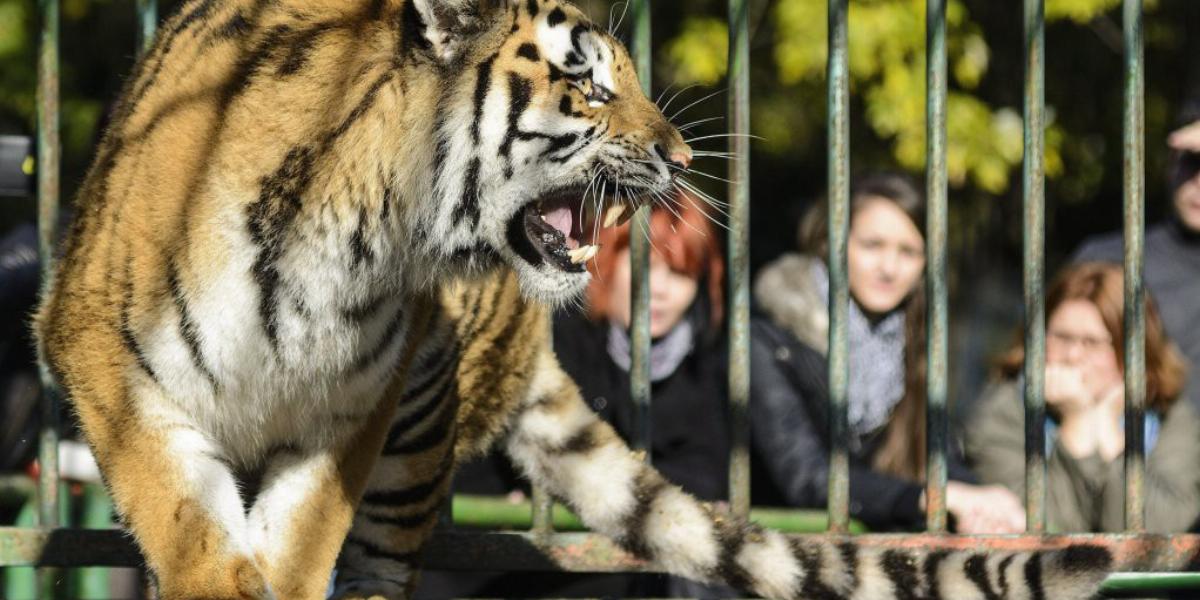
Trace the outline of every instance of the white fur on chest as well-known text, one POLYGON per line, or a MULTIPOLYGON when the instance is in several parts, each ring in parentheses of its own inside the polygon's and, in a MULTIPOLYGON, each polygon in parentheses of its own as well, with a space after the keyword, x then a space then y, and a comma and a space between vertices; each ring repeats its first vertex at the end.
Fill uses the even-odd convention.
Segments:
POLYGON ((165 307, 155 324, 141 335, 148 360, 165 391, 173 418, 204 433, 236 462, 253 466, 262 455, 277 446, 325 447, 373 410, 397 368, 407 336, 411 317, 395 264, 379 256, 369 264, 354 264, 345 232, 325 226, 323 236, 301 229, 300 241, 289 245, 276 264, 280 276, 275 295, 276 343, 272 344, 262 318, 262 286, 253 276, 256 248, 244 231, 234 228, 225 233, 229 259, 207 272, 187 296, 187 315, 196 325, 200 364, 185 338, 178 306, 165 307))

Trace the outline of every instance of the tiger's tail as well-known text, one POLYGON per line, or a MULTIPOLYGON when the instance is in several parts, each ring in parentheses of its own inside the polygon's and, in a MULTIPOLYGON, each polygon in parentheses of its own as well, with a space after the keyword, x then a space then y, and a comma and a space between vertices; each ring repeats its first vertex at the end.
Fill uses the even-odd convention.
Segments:
MULTIPOLYGON (((553 364, 540 365, 530 397, 515 417, 505 443, 508 453, 531 480, 568 504, 591 530, 610 536, 634 555, 655 562, 667 572, 702 582, 723 582, 771 598, 839 599, 844 598, 948 599, 971 598, 1002 599, 1030 598, 1077 599, 1093 598, 1113 559, 1106 548, 1079 544, 1062 550, 1034 552, 980 552, 873 548, 857 545, 851 538, 794 539, 763 528, 695 499, 667 481, 628 447, 582 400, 575 385, 553 364)), ((542 360, 555 361, 548 353, 542 360)))

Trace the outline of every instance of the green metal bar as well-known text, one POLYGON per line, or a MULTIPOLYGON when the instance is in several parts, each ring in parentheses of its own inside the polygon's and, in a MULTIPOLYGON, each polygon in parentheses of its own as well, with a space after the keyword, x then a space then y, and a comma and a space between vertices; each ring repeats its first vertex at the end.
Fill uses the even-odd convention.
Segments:
POLYGON ((749 346, 750 284, 749 278, 750 178, 749 166, 750 154, 750 115, 748 1, 744 0, 729 0, 729 72, 728 110, 732 135, 729 139, 729 150, 733 157, 730 166, 728 193, 730 199, 727 249, 728 275, 729 393, 732 442, 729 466, 729 501, 734 514, 745 516, 750 510, 749 424, 750 378, 749 346))
POLYGON ((137 0, 138 27, 137 34, 137 52, 138 56, 144 55, 149 49, 153 42, 157 21, 157 0, 137 0))
MULTIPOLYGON (((532 529, 534 533, 543 535, 551 533, 554 529, 552 509, 553 505, 553 500, 550 495, 543 487, 535 486, 532 490, 532 529)), ((554 322, 554 314, 552 309, 547 309, 545 316, 545 325, 547 333, 547 343, 553 350, 554 322)))
POLYGON ((946 140, 946 50, 945 46, 946 0, 929 0, 927 7, 926 41, 927 55, 927 167, 926 280, 928 301, 927 310, 927 415, 926 510, 927 530, 931 532, 945 532, 947 527, 945 493, 947 477, 946 461, 947 433, 947 343, 948 297, 946 279, 947 201, 946 140))
POLYGON ((1145 337, 1143 269, 1144 257, 1144 92, 1142 18, 1142 0, 1124 0, 1123 15, 1125 50, 1124 192, 1124 363, 1125 387, 1125 477, 1126 481, 1125 526, 1128 531, 1144 532, 1144 464, 1143 425, 1146 392, 1144 342, 1145 337))
MULTIPOLYGON (((60 175, 59 64, 58 44, 59 14, 58 0, 40 0, 41 24, 38 71, 38 106, 37 110, 38 130, 38 176, 39 256, 41 263, 43 284, 49 281, 54 267, 54 245, 59 212, 60 175)), ((39 526, 50 528, 58 525, 58 400, 53 381, 46 368, 42 366, 41 377, 43 386, 42 423, 39 439, 39 526)))
POLYGON ((1023 193, 1024 215, 1024 294, 1026 318, 1024 372, 1026 487, 1026 532, 1040 533, 1045 531, 1045 481, 1046 477, 1044 429, 1045 409, 1044 389, 1045 339, 1044 262, 1045 251, 1044 124, 1044 0, 1024 0, 1025 66, 1023 193))
MULTIPOLYGON (((96 484, 84 484, 82 492, 82 505, 81 526, 90 529, 106 529, 112 527, 112 504, 103 486, 96 484)), ((108 568, 80 568, 70 579, 75 590, 73 596, 82 600, 102 600, 109 597, 110 572, 108 568)))
POLYGON ((1200 573, 1113 573, 1107 578, 1102 586, 1101 591, 1107 596, 1115 596, 1120 597, 1129 594, 1140 596, 1150 593, 1167 590, 1200 590, 1200 573))
MULTIPOLYGON (((60 132, 59 55, 59 0, 39 0, 41 20, 39 46, 37 98, 37 122, 38 152, 37 167, 39 252, 43 288, 49 284, 54 268, 54 245, 59 214, 61 140, 60 132)), ((46 366, 39 363, 39 373, 42 385, 41 425, 39 435, 38 524, 47 531, 60 525, 58 449, 59 432, 57 387, 46 366)), ((53 595, 60 574, 54 569, 41 569, 38 574, 38 597, 48 598, 53 595)))
MULTIPOLYGON (((532 529, 535 534, 549 535, 554 531, 557 519, 555 512, 556 508, 552 498, 543 488, 539 487, 533 489, 531 506, 532 510, 532 529)), ((456 496, 455 503, 459 502, 456 496)), ((457 503, 454 508, 457 512, 457 503)))
MULTIPOLYGON (((466 495, 455 495, 453 499, 454 520, 457 525, 478 528, 494 528, 519 530, 531 527, 530 510, 532 502, 513 502, 501 497, 466 495)), ((749 514, 751 520, 766 527, 787 533, 816 533, 826 530, 827 520, 825 512, 810 510, 793 510, 753 508, 749 514)), ((552 527, 558 531, 586 531, 584 525, 574 513, 561 504, 553 503, 548 511, 552 516, 552 527)), ((857 533, 866 533, 865 527, 857 521, 852 521, 850 531, 857 533)))
MULTIPOLYGON (((645 450, 645 461, 650 461, 651 420, 650 405, 651 399, 649 361, 651 340, 650 333, 649 229, 650 207, 644 206, 638 209, 631 220, 631 239, 630 250, 631 272, 631 397, 636 408, 631 446, 638 450, 645 450)), ((651 70, 652 58, 650 20, 650 0, 633 0, 633 36, 634 58, 643 91, 649 98, 652 88, 651 70)))
POLYGON ((847 326, 850 300, 848 287, 847 246, 849 226, 849 106, 847 0, 829 0, 828 11, 827 105, 828 109, 828 172, 829 287, 827 303, 829 312, 828 373, 831 410, 829 414, 830 449, 828 501, 829 531, 836 533, 846 533, 849 523, 848 388, 849 378, 847 326))

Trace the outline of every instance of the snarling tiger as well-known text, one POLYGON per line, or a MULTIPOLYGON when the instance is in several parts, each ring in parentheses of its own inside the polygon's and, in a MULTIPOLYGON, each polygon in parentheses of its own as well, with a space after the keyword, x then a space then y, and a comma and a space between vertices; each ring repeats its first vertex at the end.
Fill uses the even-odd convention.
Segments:
MULTIPOLYGON (((700 580, 725 580, 769 597, 959 596, 978 581, 960 574, 964 556, 902 552, 885 556, 853 546, 797 544, 690 498, 645 465, 587 408, 549 350, 544 306, 573 299, 586 286, 591 234, 672 188, 672 172, 689 168, 692 151, 642 91, 625 49, 571 5, 552 0, 189 0, 169 21, 130 77, 84 184, 58 272, 36 317, 40 352, 72 402, 122 518, 142 551, 163 598, 321 598, 337 564, 339 597, 403 598, 413 590, 418 551, 432 528, 456 461, 500 442, 529 478, 572 506, 589 526, 673 572, 700 580)), ((981 569, 1011 597, 1086 597, 1110 560, 1104 550, 1082 548, 1073 553, 990 557, 981 569)))

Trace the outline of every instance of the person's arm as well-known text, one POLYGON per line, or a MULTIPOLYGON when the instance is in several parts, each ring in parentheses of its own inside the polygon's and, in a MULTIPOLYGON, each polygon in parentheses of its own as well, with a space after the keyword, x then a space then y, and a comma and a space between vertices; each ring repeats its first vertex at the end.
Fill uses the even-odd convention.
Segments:
MULTIPOLYGON (((805 400, 804 393, 828 395, 825 386, 825 360, 820 354, 799 344, 777 345, 757 334, 751 341, 751 410, 752 440, 769 473, 788 503, 800 507, 825 508, 828 498, 828 456, 823 428, 815 421, 824 415, 811 415, 806 407, 817 402, 826 402, 825 398, 805 400), (776 354, 781 350, 786 356, 776 354)), ((919 485, 872 471, 863 465, 852 465, 849 473, 851 515, 873 528, 918 526, 923 516, 918 503, 921 489, 919 485)))
MULTIPOLYGON (((983 484, 1000 484, 1010 490, 1023 501, 1025 493, 1025 442, 1024 407, 1020 386, 1014 381, 1007 381, 989 387, 967 426, 964 442, 968 459, 983 484)), ((1095 496, 1099 488, 1098 481, 1103 476, 1094 468, 1088 468, 1093 461, 1080 461, 1073 458, 1058 440, 1053 440, 1053 446, 1047 458, 1046 497, 1047 524, 1054 531, 1088 532, 1093 528, 1095 496)))
MULTIPOLYGON (((1157 443, 1147 459, 1145 482, 1145 515, 1147 531, 1157 533, 1176 533, 1186 531, 1200 514, 1200 418, 1186 399, 1180 399, 1172 407, 1162 424, 1157 443)), ((1120 531, 1124 529, 1124 455, 1108 463, 1103 493, 1101 523, 1104 531, 1120 531)))
POLYGON ((1023 408, 1019 388, 1015 382, 1006 381, 993 384, 986 389, 965 429, 964 444, 966 458, 982 483, 1003 485, 1018 496, 1023 497, 1025 488, 1024 461, 1024 421, 1023 408))

